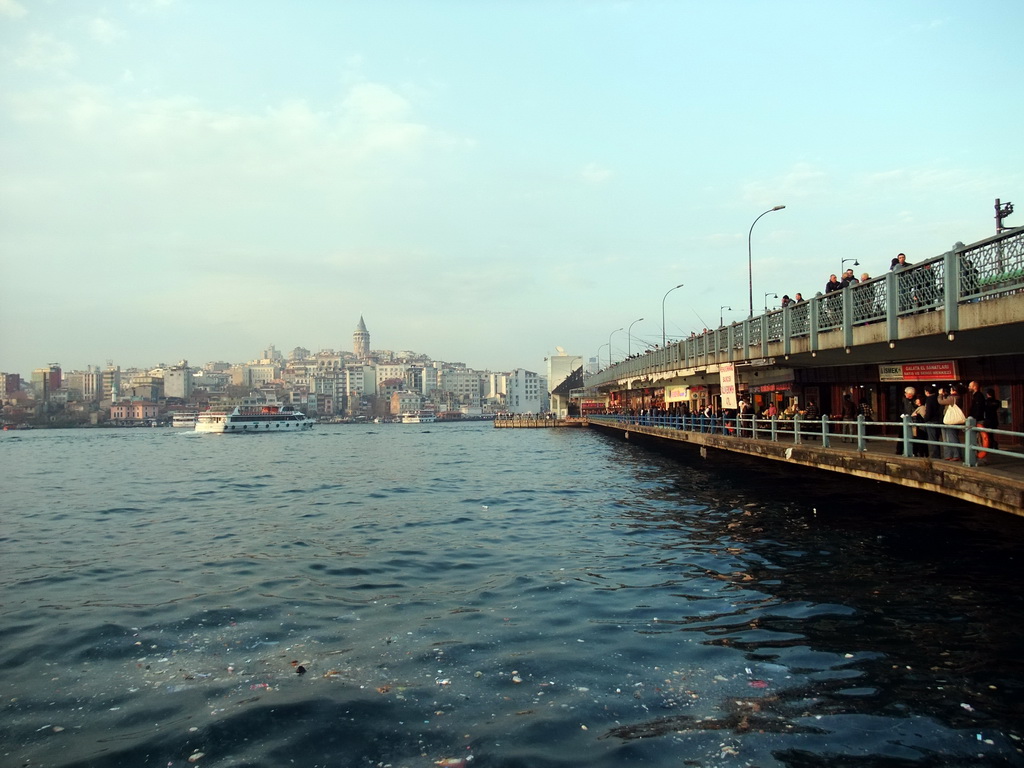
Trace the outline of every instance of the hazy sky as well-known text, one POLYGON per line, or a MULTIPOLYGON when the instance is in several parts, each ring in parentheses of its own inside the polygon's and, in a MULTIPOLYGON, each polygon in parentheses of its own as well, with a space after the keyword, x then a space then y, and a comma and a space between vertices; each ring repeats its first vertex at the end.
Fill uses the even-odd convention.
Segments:
POLYGON ((753 229, 754 305, 761 310, 765 292, 814 294, 847 257, 875 276, 899 250, 915 261, 994 234, 994 198, 1019 204, 1010 225, 1024 225, 1024 140, 1021 135, 1024 2, 793 2, 456 0, 264 2, 260 0, 0 0, 0 370, 25 374, 42 364, 148 366, 161 362, 248 361, 267 346, 348 349, 361 314, 376 348, 409 349, 480 368, 541 370, 557 346, 592 358, 614 330, 646 318, 612 339, 615 358, 662 339, 662 298, 680 282, 665 304, 669 337, 717 324, 722 305, 726 323, 748 315, 747 232, 759 214, 779 203, 787 208, 764 216, 753 229))

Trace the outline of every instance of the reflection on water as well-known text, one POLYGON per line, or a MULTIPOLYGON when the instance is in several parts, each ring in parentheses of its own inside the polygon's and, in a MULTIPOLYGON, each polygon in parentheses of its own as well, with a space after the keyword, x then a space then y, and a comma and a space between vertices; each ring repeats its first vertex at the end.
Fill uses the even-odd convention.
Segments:
POLYGON ((4 764, 42 766, 233 765, 554 766, 641 764, 659 766, 911 766, 1021 765, 1023 598, 1017 556, 1024 534, 1020 521, 929 497, 812 473, 792 476, 756 465, 679 460, 578 430, 494 430, 484 425, 325 427, 308 434, 237 438, 167 430, 33 432, 2 437, 5 506, 0 601, 0 736, 4 764))

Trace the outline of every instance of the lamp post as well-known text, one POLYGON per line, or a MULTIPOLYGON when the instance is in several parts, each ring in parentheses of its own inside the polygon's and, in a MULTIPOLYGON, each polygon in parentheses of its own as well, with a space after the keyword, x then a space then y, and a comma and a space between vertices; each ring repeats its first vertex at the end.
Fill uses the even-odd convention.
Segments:
POLYGON ((721 328, 724 324, 724 318, 723 311, 727 310, 729 311, 733 311, 731 306, 720 306, 720 322, 719 327, 721 328))
POLYGON ((777 293, 768 292, 764 294, 765 302, 765 312, 769 311, 768 310, 767 299, 770 296, 776 299, 778 298, 778 297, 777 293))
POLYGON ((842 275, 844 271, 844 267, 846 263, 852 261, 854 267, 859 266, 859 261, 855 258, 845 258, 847 259, 842 259, 841 263, 840 276, 840 280, 842 280, 842 275))
POLYGON ((786 205, 778 205, 759 215, 751 225, 748 235, 748 273, 749 295, 749 317, 753 318, 753 304, 752 273, 752 262, 751 239, 753 227, 759 219, 768 213, 784 209, 786 205))
POLYGON ((611 340, 613 335, 617 332, 624 331, 624 328, 620 328, 612 331, 609 335, 609 340, 608 344, 609 348, 608 352, 609 356, 609 368, 612 364, 612 351, 611 340))
POLYGON ((645 320, 641 317, 631 323, 628 327, 627 334, 628 338, 627 343, 627 357, 631 356, 631 329, 636 323, 645 320))
POLYGON ((684 284, 680 284, 672 288, 667 291, 663 298, 662 307, 662 323, 663 337, 662 348, 664 348, 666 344, 665 321, 665 301, 670 293, 679 288, 683 287, 684 284))
POLYGON ((603 344, 598 347, 597 354, 597 362, 599 371, 601 367, 600 362, 600 350, 607 346, 608 346, 610 351, 610 343, 606 344, 603 344))

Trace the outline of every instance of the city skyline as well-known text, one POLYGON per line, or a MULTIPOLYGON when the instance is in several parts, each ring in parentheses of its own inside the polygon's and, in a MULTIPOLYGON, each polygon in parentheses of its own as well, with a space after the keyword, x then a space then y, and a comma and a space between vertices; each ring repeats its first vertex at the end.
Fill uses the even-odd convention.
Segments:
MULTIPOLYGON (((913 263, 994 234, 994 199, 1024 204, 1024 150, 1005 127, 1019 124, 1022 108, 1009 80, 1024 62, 1015 34, 1024 21, 1024 6, 1004 0, 980 7, 951 2, 870 3, 848 6, 750 2, 731 7, 689 3, 578 2, 456 4, 442 1, 284 5, 266 2, 201 4, 176 0, 85 1, 72 5, 0 0, 0 134, 1 246, 6 277, 0 288, 0 370, 26 374, 53 361, 70 370, 120 360, 131 366, 180 360, 242 362, 271 342, 280 348, 347 349, 356 317, 365 315, 379 348, 406 349, 488 370, 537 369, 559 346, 590 359, 607 343, 618 360, 628 351, 746 317, 749 289, 757 314, 766 295, 815 294, 847 258, 875 277, 902 250, 913 263)), ((1024 210, 1006 223, 1024 225, 1024 210)))
MULTIPOLYGON (((180 367, 184 365, 193 370, 204 370, 212 366, 225 364, 233 367, 277 362, 286 367, 290 362, 305 363, 324 355, 350 359, 353 364, 388 365, 404 362, 424 361, 449 366, 463 366, 470 370, 494 373, 506 373, 520 368, 540 370, 549 356, 545 356, 539 365, 500 369, 481 368, 473 365, 471 361, 438 358, 429 353, 402 346, 390 348, 372 346, 372 337, 361 316, 348 348, 339 346, 314 350, 300 344, 288 349, 280 349, 273 343, 263 345, 259 352, 244 359, 229 360, 225 359, 198 361, 187 356, 178 355, 167 360, 155 361, 149 364, 124 362, 112 358, 69 366, 58 360, 50 360, 33 365, 29 371, 2 370, 6 373, 20 375, 24 382, 29 382, 32 373, 55 365, 64 373, 81 372, 92 370, 102 371, 112 366, 123 371, 150 371, 162 368, 167 369, 180 367), (355 337, 357 333, 366 342, 358 350, 355 337), (308 353, 293 360, 293 355, 300 351, 308 353)), ((563 350, 554 353, 565 358, 580 360, 581 355, 571 355, 563 350)))

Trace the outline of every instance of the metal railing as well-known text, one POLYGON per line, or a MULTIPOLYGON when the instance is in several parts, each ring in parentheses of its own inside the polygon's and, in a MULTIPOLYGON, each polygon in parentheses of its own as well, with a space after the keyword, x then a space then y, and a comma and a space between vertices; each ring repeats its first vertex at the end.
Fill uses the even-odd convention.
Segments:
POLYGON ((979 453, 1001 455, 1024 461, 1024 454, 991 446, 1010 438, 1018 444, 1024 439, 1024 433, 985 428, 969 417, 964 425, 953 425, 913 422, 908 416, 899 422, 868 421, 861 415, 855 420, 832 420, 826 415, 818 419, 743 416, 644 414, 604 414, 589 417, 590 421, 599 424, 603 421, 618 425, 634 425, 779 442, 790 442, 799 445, 807 441, 820 441, 823 448, 830 448, 833 441, 855 442, 857 451, 867 452, 869 444, 901 444, 900 453, 907 457, 915 456, 914 448, 927 451, 927 457, 961 461, 968 467, 978 466, 979 453), (896 431, 897 435, 885 434, 885 430, 896 431))
POLYGON ((944 310, 943 324, 947 333, 959 330, 959 308, 964 305, 1024 291, 1024 228, 1017 228, 967 246, 960 243, 946 253, 829 294, 821 295, 724 327, 711 330, 628 359, 586 377, 586 389, 614 383, 626 378, 654 376, 666 372, 718 363, 767 357, 770 343, 782 344, 782 353, 788 355, 792 339, 809 338, 811 352, 820 348, 818 336, 841 330, 841 347, 854 345, 853 328, 885 321, 887 341, 897 341, 900 328, 897 320, 925 311, 944 310))

